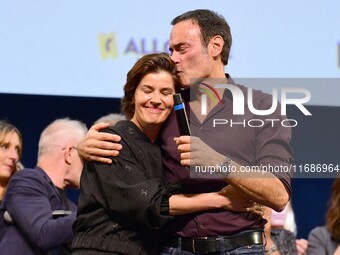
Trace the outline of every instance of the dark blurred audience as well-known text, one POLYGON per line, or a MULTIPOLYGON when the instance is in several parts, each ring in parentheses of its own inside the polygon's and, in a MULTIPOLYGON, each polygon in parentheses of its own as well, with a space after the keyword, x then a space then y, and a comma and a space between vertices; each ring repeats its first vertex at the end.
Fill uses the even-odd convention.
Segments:
POLYGON ((308 255, 330 255, 328 254, 336 255, 340 255, 340 180, 338 177, 333 183, 331 193, 331 197, 330 199, 326 216, 326 225, 317 227, 312 230, 309 235, 308 240, 308 255))
POLYGON ((124 120, 127 118, 122 114, 110 113, 110 114, 100 117, 99 119, 94 122, 94 124, 97 124, 102 122, 111 123, 109 124, 114 125, 119 121, 124 120))
POLYGON ((79 188, 81 171, 83 166, 77 152, 76 146, 86 133, 87 129, 85 125, 78 121, 67 119, 58 119, 51 123, 42 133, 39 141, 38 158, 37 166, 33 169, 24 169, 20 171, 12 177, 8 185, 7 190, 0 209, 0 250, 2 255, 25 254, 25 255, 36 254, 68 254, 69 250, 68 246, 73 237, 72 225, 76 217, 76 205, 66 198, 64 191, 65 187, 75 187, 79 188))
POLYGON ((296 239, 297 230, 296 229, 295 217, 290 201, 282 212, 277 212, 267 207, 265 215, 268 222, 265 226, 265 231, 267 240, 266 247, 267 254, 276 255, 289 255, 293 254, 302 255, 306 255, 308 242, 304 239, 296 239))

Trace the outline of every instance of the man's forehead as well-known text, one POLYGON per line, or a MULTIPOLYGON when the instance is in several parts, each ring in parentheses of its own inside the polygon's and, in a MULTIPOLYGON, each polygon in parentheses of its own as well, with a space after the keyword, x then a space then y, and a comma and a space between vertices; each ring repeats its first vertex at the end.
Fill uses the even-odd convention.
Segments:
POLYGON ((196 31, 197 34, 197 30, 199 33, 200 31, 199 25, 191 20, 187 20, 179 22, 174 25, 173 26, 171 33, 177 33, 191 31, 196 31))
POLYGON ((183 22, 177 23, 173 28, 170 34, 170 44, 175 45, 182 43, 181 44, 188 42, 190 40, 200 39, 201 37, 201 33, 199 28, 198 25, 190 23, 185 23, 184 25, 184 20, 183 22))

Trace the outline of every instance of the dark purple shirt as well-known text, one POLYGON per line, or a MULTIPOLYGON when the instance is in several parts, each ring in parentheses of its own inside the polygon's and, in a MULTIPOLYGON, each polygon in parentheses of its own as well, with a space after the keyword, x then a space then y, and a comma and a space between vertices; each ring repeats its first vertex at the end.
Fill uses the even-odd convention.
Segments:
MULTIPOLYGON (((246 99, 245 102, 245 114, 240 116, 232 114, 232 94, 226 89, 223 96, 222 105, 217 104, 207 116, 203 123, 199 122, 192 112, 190 116, 190 125, 193 136, 198 136, 204 142, 221 154, 227 155, 233 160, 243 166, 269 165, 274 166, 290 166, 292 159, 292 151, 290 146, 291 128, 283 127, 278 120, 272 128, 272 123, 264 119, 285 119, 285 116, 281 116, 279 107, 271 116, 256 116, 248 110, 246 99), (213 128, 213 119, 225 119, 240 123, 246 122, 246 125, 235 124, 232 128, 230 124, 224 125, 217 125, 213 128), (247 124, 250 119, 263 120, 264 125, 260 127, 250 127, 255 125, 260 126, 261 122, 255 121, 247 124)), ((223 210, 213 210, 178 216, 165 229, 166 234, 185 237, 202 236, 212 236, 232 234, 243 230, 261 228, 265 225, 265 220, 250 214, 223 210)), ((165 167, 165 176, 167 181, 171 183, 181 182, 182 186, 182 193, 201 193, 219 191, 228 184, 223 179, 199 179, 191 178, 188 170, 179 164, 180 155, 172 138, 180 136, 174 111, 164 125, 161 135, 162 142, 163 160, 165 167)), ((256 109, 269 109, 272 104, 272 96, 253 89, 253 104, 256 109)), ((290 196, 291 190, 291 173, 280 173, 275 174, 284 184, 290 196)), ((246 96, 248 88, 237 85, 246 96)), ((186 108, 188 115, 191 107, 186 103, 186 108)), ((235 83, 227 76, 229 84, 235 83)))

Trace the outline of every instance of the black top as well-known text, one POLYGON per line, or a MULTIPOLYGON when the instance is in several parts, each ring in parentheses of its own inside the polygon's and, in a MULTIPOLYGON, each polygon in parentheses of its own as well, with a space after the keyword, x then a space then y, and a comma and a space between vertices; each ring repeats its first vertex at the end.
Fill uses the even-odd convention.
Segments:
MULTIPOLYGON (((229 90, 225 90, 222 99, 222 104, 217 103, 207 116, 202 124, 191 110, 189 103, 185 104, 190 123, 190 128, 193 136, 196 136, 216 151, 226 156, 243 166, 283 166, 290 169, 293 153, 290 145, 291 135, 291 128, 282 126, 280 122, 287 117, 281 115, 279 103, 276 111, 268 116, 258 116, 250 112, 247 101, 248 89, 241 85, 236 85, 228 74, 228 84, 234 85, 242 91, 245 97, 244 104, 245 113, 241 115, 233 115, 233 105, 234 99, 229 90), (215 119, 229 122, 222 125, 213 125, 215 119), (275 124, 265 119, 276 119, 275 124), (263 120, 263 126, 260 125, 263 120)), ((232 212, 234 211, 218 210, 212 210, 177 216, 164 230, 168 235, 186 237, 198 236, 202 237, 234 234, 240 231, 262 228, 266 221, 249 213, 232 212)), ((215 192, 220 190, 228 184, 223 179, 201 178, 192 178, 189 171, 180 164, 180 154, 176 145, 172 140, 179 135, 174 111, 164 124, 160 136, 163 153, 163 161, 165 168, 165 180, 170 183, 181 183, 182 193, 198 193, 215 192)), ((260 110, 270 109, 272 104, 272 96, 257 90, 253 90, 253 108, 260 110)), ((282 181, 289 195, 291 194, 291 172, 281 172, 273 173, 282 181)), ((190 91, 184 90, 181 96, 187 103, 190 99, 190 91)))
POLYGON ((73 248, 105 251, 126 254, 158 254, 158 230, 172 217, 168 215, 169 204, 168 200, 170 188, 164 185, 163 178, 163 169, 159 144, 151 142, 147 136, 131 121, 120 121, 115 126, 103 131, 120 135, 123 148, 118 157, 112 157, 113 163, 109 165, 96 162, 86 162, 81 178, 81 185, 77 219, 74 225, 75 237, 73 241, 73 248))

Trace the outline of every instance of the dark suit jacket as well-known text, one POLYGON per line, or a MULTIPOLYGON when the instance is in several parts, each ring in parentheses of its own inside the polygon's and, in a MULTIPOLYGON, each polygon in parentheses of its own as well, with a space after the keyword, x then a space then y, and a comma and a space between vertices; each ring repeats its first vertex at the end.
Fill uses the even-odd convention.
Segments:
POLYGON ((33 169, 23 169, 13 176, 10 181, 0 208, 0 254, 3 255, 23 254, 27 255, 32 254, 45 254, 50 250, 62 246, 71 242, 73 237, 72 225, 76 217, 76 205, 70 201, 66 204, 59 192, 45 172, 39 168, 33 169), (64 210, 69 209, 73 211, 71 215, 55 218, 52 217, 52 211, 57 210, 64 210), (7 210, 13 219, 15 223, 9 224, 4 221, 3 214, 7 210))

